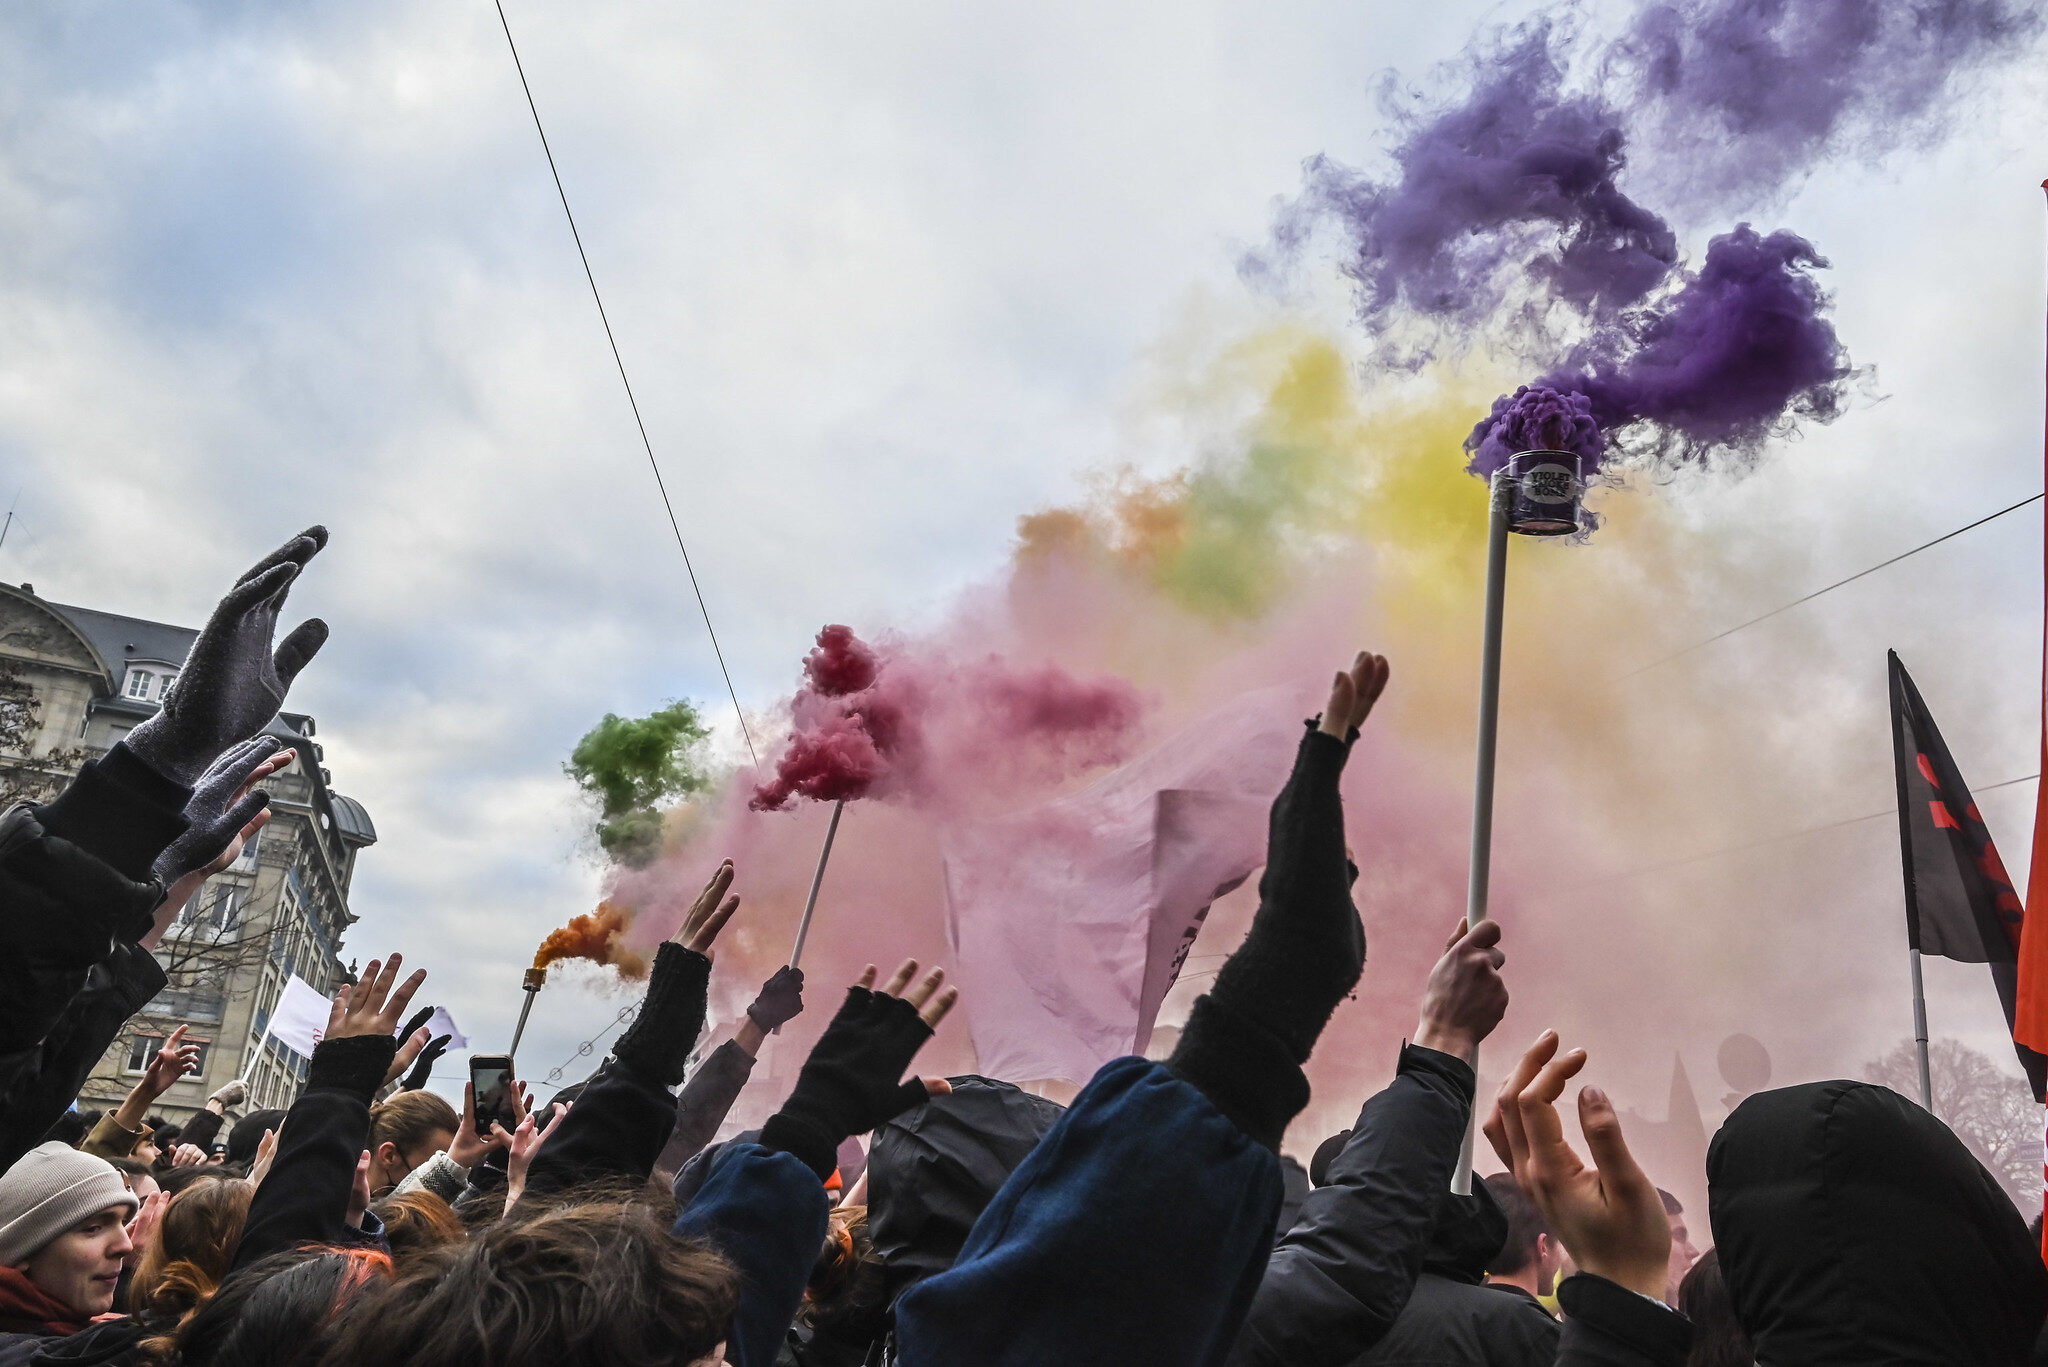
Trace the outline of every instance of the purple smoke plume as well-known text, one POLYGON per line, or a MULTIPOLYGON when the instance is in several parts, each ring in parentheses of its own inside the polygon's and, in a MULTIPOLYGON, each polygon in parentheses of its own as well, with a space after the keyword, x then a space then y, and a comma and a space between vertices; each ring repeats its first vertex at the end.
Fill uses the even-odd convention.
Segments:
POLYGON ((1517 451, 1541 445, 1599 456, 1605 436, 1633 454, 1654 455, 1668 463, 1700 458, 1715 448, 1748 454, 1800 417, 1826 422, 1839 415, 1854 371, 1824 309, 1827 299, 1809 272, 1827 264, 1807 241, 1785 230, 1764 236, 1745 225, 1710 241, 1703 266, 1669 296, 1600 329, 1558 371, 1502 400, 1466 440, 1474 474, 1489 475, 1517 451))
POLYGON ((1680 0, 1642 7, 1603 59, 1613 101, 1632 111, 1637 143, 1674 170, 1669 192, 1688 206, 1727 212, 1770 200, 1824 156, 1873 158, 1935 132, 1955 101, 1960 76, 2021 54, 2040 35, 2043 21, 2038 5, 1990 0, 1680 0))
POLYGON ((2043 28, 2036 8, 2013 0, 1677 0, 1640 6, 1613 42, 1580 44, 1547 17, 1481 37, 1463 58, 1470 76, 1463 97, 1406 118, 1391 177, 1375 178, 1318 155, 1306 165, 1304 192, 1278 215, 1273 258, 1247 258, 1243 270, 1255 277, 1298 255, 1320 224, 1335 223, 1347 239, 1341 267, 1356 283, 1356 314, 1389 365, 1413 362, 1440 336, 1463 340, 1511 308, 1525 325, 1505 338, 1532 361, 1556 345, 1552 314, 1561 308, 1587 330, 1560 367, 1499 401, 1466 442, 1478 474, 1533 444, 1688 462, 1719 448, 1746 454, 1799 420, 1838 417, 1852 372, 1811 272, 1827 264, 1806 240, 1784 231, 1761 235, 1746 225, 1713 239, 1697 272, 1682 267, 1673 230, 1622 186, 1631 131, 1659 162, 1650 176, 1690 209, 1718 211, 1784 190, 1823 154, 1877 154, 1931 131, 1952 102, 1960 73, 2021 53, 2043 28), (1437 332, 1404 354, 1388 335, 1404 316, 1437 332))

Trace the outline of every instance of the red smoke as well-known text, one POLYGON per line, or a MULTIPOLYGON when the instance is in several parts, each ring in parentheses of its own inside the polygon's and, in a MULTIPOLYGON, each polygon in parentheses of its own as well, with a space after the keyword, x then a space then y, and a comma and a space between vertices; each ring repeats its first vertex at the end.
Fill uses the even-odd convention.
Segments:
POLYGON ((564 926, 549 933, 537 951, 533 963, 534 968, 545 968, 562 959, 579 958, 617 967, 624 976, 637 978, 646 975, 649 962, 644 955, 625 946, 622 938, 631 921, 623 911, 608 900, 600 903, 594 911, 576 916, 564 926))
POLYGON ((826 626, 805 661, 806 684, 792 701, 793 732, 771 778, 757 786, 749 805, 755 810, 784 810, 797 796, 818 801, 852 800, 877 792, 923 798, 985 780, 1027 776, 1046 781, 1129 757, 1145 705, 1136 690, 1121 678, 1079 681, 1053 665, 1017 671, 996 655, 964 667, 895 653, 885 660, 844 626, 826 626))

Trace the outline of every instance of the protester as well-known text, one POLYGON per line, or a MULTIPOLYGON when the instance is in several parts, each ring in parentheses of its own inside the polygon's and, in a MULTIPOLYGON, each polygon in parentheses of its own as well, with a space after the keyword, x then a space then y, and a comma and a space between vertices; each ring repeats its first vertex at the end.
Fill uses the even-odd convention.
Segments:
POLYGON ((395 1269, 402 1273, 410 1269, 421 1256, 441 1247, 462 1242, 468 1232, 447 1201, 430 1191, 416 1190, 405 1194, 385 1197, 372 1203, 368 1211, 380 1224, 385 1245, 393 1259, 395 1269))
POLYGON ((1691 1240, 1683 1206, 1673 1194, 1660 1187, 1657 1192, 1665 1212, 1671 1235, 1671 1246, 1665 1302, 1676 1305, 1678 1287, 1700 1255, 1691 1240))
POLYGON ((1545 1224, 1541 1212, 1510 1173, 1497 1173, 1482 1179, 1507 1221, 1507 1232, 1500 1252, 1487 1266, 1488 1285, 1518 1291, 1539 1304, 1554 1296, 1556 1282, 1566 1259, 1563 1248, 1545 1224))
POLYGON ((108 1161, 53 1142, 40 1145, 0 1175, 0 1353, 25 1338, 72 1335, 112 1308, 124 1263, 134 1248, 125 1223, 142 1205, 108 1161))
POLYGON ((771 976, 747 1010, 732 1037, 705 1059, 677 1095, 674 1129, 655 1166, 656 1172, 671 1178, 710 1143, 749 1078, 760 1049, 768 1036, 802 1012, 803 972, 797 968, 784 965, 771 976))
POLYGON ((371 1153, 370 1184, 373 1195, 381 1197, 437 1154, 445 1156, 456 1141, 460 1119, 445 1099, 423 1090, 402 1090, 372 1107, 369 1140, 371 1153))

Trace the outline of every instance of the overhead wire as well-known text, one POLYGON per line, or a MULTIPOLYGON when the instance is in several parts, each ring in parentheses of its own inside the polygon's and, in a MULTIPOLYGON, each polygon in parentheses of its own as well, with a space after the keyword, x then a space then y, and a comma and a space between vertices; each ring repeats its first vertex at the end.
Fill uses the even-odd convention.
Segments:
POLYGON ((493 0, 566 218, 652 472, 731 700, 751 759, 758 768, 759 759, 700 586, 642 416, 579 231, 501 1, 493 0))
POLYGON ((1617 681, 1632 678, 1819 597, 2042 499, 2048 491, 2035 494, 1819 589, 1618 676, 1617 681))

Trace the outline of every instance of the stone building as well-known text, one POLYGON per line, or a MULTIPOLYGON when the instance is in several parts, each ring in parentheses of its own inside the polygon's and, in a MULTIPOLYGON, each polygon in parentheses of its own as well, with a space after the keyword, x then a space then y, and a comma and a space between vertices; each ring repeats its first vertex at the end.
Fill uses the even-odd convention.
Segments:
MULTIPOLYGON (((177 1121, 197 1110, 210 1092, 235 1077, 247 1079, 251 1107, 288 1106, 306 1069, 306 1060, 264 1035, 270 1012, 292 973, 327 995, 352 978, 341 957, 342 937, 354 919, 347 897, 356 856, 377 837, 362 805, 332 790, 312 716, 286 712, 268 730, 299 752, 294 764, 267 780, 273 819, 232 867, 206 881, 155 950, 171 982, 129 1025, 83 1089, 82 1104, 111 1108, 131 1088, 167 1035, 180 1023, 203 1045, 202 1068, 167 1092, 155 1110, 177 1121)), ((197 635, 195 630, 43 601, 27 584, 0 587, 0 787, 8 799, 47 800, 71 774, 156 710, 197 635)))

